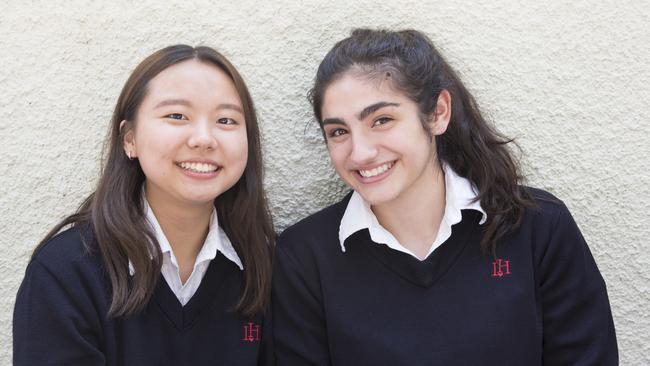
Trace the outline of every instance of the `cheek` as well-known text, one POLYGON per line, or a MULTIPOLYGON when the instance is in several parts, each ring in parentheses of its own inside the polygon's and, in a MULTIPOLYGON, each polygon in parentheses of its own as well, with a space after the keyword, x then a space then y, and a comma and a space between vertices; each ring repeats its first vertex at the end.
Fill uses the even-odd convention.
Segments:
POLYGON ((179 137, 172 138, 173 134, 165 133, 164 128, 159 128, 163 131, 153 131, 149 129, 137 135, 135 140, 136 144, 137 157, 142 170, 146 177, 150 179, 157 177, 157 179, 164 178, 170 176, 170 169, 175 157, 174 152, 178 151, 179 137))
POLYGON ((423 138, 419 144, 411 146, 407 153, 409 157, 408 165, 410 164, 418 171, 424 169, 432 163, 436 159, 435 144, 423 138))
POLYGON ((336 144, 328 146, 328 152, 330 157, 331 163, 336 170, 341 174, 346 171, 345 166, 347 154, 345 146, 342 144, 336 144))
POLYGON ((147 179, 157 179, 164 178, 168 176, 168 168, 165 168, 166 165, 163 165, 163 158, 158 154, 151 150, 147 150, 146 153, 138 157, 139 164, 144 174, 147 179))
POLYGON ((395 146, 397 150, 400 150, 404 155, 411 156, 422 156, 424 155, 429 156, 435 153, 435 140, 429 138, 426 131, 421 128, 412 130, 407 133, 395 134, 387 146, 395 146))
POLYGON ((178 132, 168 126, 162 125, 158 125, 149 121, 143 121, 140 125, 134 138, 138 155, 143 157, 143 158, 155 160, 155 159, 169 155, 172 147, 178 145, 183 138, 178 132))
POLYGON ((243 133, 229 136, 221 142, 222 148, 229 158, 241 164, 243 163, 245 165, 248 159, 248 144, 246 135, 243 133))
POLYGON ((162 167, 164 161, 171 159, 171 148, 170 144, 165 144, 163 139, 148 139, 147 140, 138 142, 137 148, 138 156, 142 168, 145 173, 151 168, 162 167))

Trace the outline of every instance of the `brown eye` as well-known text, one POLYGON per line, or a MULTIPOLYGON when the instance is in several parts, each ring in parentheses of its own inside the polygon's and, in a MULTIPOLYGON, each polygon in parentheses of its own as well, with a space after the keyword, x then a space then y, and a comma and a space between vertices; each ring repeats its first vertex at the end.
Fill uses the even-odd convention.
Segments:
POLYGON ((335 128, 330 131, 328 135, 330 136, 328 137, 338 137, 343 135, 347 133, 348 132, 344 129, 340 128, 335 128))
POLYGON ((168 118, 178 120, 187 120, 187 118, 185 115, 178 113, 173 113, 166 116, 166 118, 168 118))
POLYGON ((377 119, 373 122, 373 127, 376 126, 382 125, 387 123, 393 120, 392 118, 386 117, 381 117, 377 119))
POLYGON ((234 125, 239 124, 234 119, 230 118, 221 118, 217 120, 218 123, 223 124, 230 125, 234 125))

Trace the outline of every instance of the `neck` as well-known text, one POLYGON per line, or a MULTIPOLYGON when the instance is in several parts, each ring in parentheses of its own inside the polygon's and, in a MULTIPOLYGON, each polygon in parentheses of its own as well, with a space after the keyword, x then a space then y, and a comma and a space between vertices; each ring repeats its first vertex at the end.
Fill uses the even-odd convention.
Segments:
POLYGON ((146 195, 149 205, 170 245, 177 260, 179 267, 180 276, 183 283, 188 279, 192 272, 197 257, 204 243, 208 233, 210 219, 213 209, 212 203, 208 203, 204 205, 184 205, 176 204, 167 200, 160 200, 156 198, 155 194, 150 194, 148 189, 146 195))
POLYGON ((445 209, 445 197, 446 191, 444 174, 436 158, 432 160, 430 169, 423 172, 413 185, 395 200, 379 205, 373 206, 372 209, 380 224, 390 232, 404 247, 408 249, 421 259, 425 258, 436 237, 445 209))

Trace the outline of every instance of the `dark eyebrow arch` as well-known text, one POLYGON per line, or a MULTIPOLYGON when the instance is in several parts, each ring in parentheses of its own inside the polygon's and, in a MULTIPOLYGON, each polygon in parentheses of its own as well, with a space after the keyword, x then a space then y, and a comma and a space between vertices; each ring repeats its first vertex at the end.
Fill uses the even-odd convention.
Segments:
POLYGON ((183 99, 168 99, 162 101, 157 104, 154 108, 155 109, 165 106, 172 105, 182 105, 190 107, 192 103, 187 100, 183 99))
POLYGON ((362 110, 357 116, 358 119, 361 120, 365 119, 367 116, 382 108, 389 106, 394 106, 396 107, 401 105, 398 103, 391 102, 387 102, 381 101, 383 102, 378 102, 367 107, 362 110))
POLYGON ((335 124, 342 125, 346 126, 347 125, 344 120, 334 117, 335 118, 330 118, 324 119, 322 123, 323 127, 326 125, 331 124, 335 124))
POLYGON ((225 109, 229 109, 234 110, 242 114, 244 114, 244 112, 242 108, 239 105, 227 103, 222 104, 218 105, 217 110, 225 109))
MULTIPOLYGON (((387 102, 381 101, 383 102, 378 102, 364 108, 357 116, 358 120, 362 120, 374 112, 382 108, 390 106, 394 106, 396 107, 401 105, 399 103, 391 102, 387 102)), ((322 125, 324 126, 330 124, 334 124, 347 125, 344 120, 336 117, 331 118, 323 119, 322 125)))

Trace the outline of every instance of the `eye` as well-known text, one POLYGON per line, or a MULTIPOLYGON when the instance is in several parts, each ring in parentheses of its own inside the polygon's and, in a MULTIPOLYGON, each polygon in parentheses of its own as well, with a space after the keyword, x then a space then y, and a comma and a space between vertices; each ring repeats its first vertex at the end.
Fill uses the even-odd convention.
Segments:
POLYGON ((238 124, 238 122, 231 118, 221 118, 217 120, 217 123, 221 124, 230 125, 234 125, 238 124))
POLYGON ((393 120, 392 118, 388 117, 380 117, 373 121, 373 127, 386 124, 393 120))
POLYGON ((334 128, 328 132, 328 137, 333 138, 341 136, 347 133, 347 132, 345 129, 341 128, 334 128))
POLYGON ((188 118, 184 115, 180 113, 172 113, 164 117, 167 118, 177 120, 187 120, 188 118))

